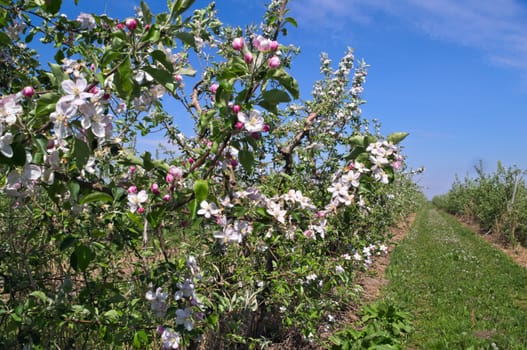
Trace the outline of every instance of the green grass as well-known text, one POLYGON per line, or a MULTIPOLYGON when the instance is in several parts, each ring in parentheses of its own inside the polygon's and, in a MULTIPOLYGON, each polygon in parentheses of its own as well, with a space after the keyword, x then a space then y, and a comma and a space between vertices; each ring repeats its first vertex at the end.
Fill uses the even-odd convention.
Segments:
POLYGON ((527 349, 527 270, 517 265, 507 256, 494 248, 470 230, 462 226, 453 218, 430 207, 424 207, 420 212, 408 235, 393 252, 388 272, 390 281, 385 291, 385 296, 404 309, 413 313, 415 331, 409 341, 409 349, 496 349, 527 349))

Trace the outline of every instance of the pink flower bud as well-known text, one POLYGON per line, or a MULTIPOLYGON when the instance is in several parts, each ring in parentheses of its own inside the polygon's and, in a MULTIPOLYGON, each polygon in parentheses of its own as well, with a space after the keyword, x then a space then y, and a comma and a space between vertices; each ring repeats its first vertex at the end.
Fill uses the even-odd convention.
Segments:
POLYGON ((145 26, 145 30, 149 30, 151 28, 150 24, 146 24, 145 26))
POLYGON ((270 126, 266 124, 262 127, 262 131, 264 132, 268 132, 270 130, 270 126))
POLYGON ((31 86, 27 86, 23 88, 22 93, 25 97, 30 98, 34 95, 35 91, 33 87, 31 86))
POLYGON ((165 179, 167 183, 172 183, 174 181, 174 177, 173 175, 169 173, 170 174, 167 174, 165 179))
POLYGON ((130 166, 129 169, 130 174, 131 173, 135 173, 136 171, 136 167, 134 166, 130 166))
POLYGON ((271 41, 270 48, 272 51, 276 51, 278 49, 279 45, 277 41, 275 40, 273 41, 271 41))
POLYGON ((116 28, 120 30, 123 30, 124 28, 124 24, 122 23, 117 23, 116 28))
POLYGON ((128 29, 128 30, 133 31, 136 29, 137 25, 137 20, 134 18, 128 18, 130 19, 126 19, 125 24, 128 29))
POLYGON ((161 325, 160 324, 157 328, 157 333, 161 335, 161 333, 162 335, 164 331, 164 327, 161 325))
POLYGON ((167 202, 170 201, 170 196, 169 194, 165 194, 163 197, 163 200, 167 202))
POLYGON ((175 79, 176 81, 180 82, 184 79, 183 78, 180 74, 176 74, 175 79))
POLYGON ((145 210, 143 207, 139 207, 137 210, 137 211, 139 214, 143 214, 145 210))
POLYGON ((219 86, 217 83, 215 83, 210 86, 210 91, 212 94, 216 94, 216 92, 219 86))
POLYGON ((108 100, 110 98, 110 94, 109 93, 105 93, 103 96, 104 101, 105 100, 108 100))
POLYGON ((191 157, 189 157, 188 160, 189 163, 192 164, 193 164, 195 160, 191 157))
POLYGON ((241 109, 242 108, 238 105, 233 105, 232 108, 233 112, 237 114, 241 109))
POLYGON ((174 176, 174 178, 178 179, 182 177, 183 173, 183 170, 179 167, 174 166, 170 166, 168 171, 169 173, 170 174, 174 176))
POLYGON ((127 191, 129 192, 127 193, 136 193, 137 191, 137 187, 134 185, 133 185, 129 187, 127 191))
POLYGON ((251 64, 253 60, 253 56, 252 53, 248 52, 247 51, 244 55, 244 59, 247 64, 251 64))
POLYGON ((92 63, 90 66, 90 69, 93 71, 95 71, 96 66, 94 66, 96 65, 92 63))
POLYGON ((233 49, 237 50, 238 51, 242 50, 244 46, 244 39, 240 37, 233 39, 232 44, 233 49))
POLYGON ((151 186, 151 189, 153 193, 157 195, 158 194, 160 193, 158 184, 157 183, 153 183, 151 186))
POLYGON ((89 91, 89 92, 93 94, 97 94, 99 92, 99 88, 98 90, 97 86, 94 86, 90 88, 89 91))
POLYGON ((233 159, 230 161, 230 165, 234 168, 236 168, 238 165, 239 164, 237 160, 235 159, 233 159))
POLYGON ((274 56, 270 58, 268 63, 270 68, 274 69, 279 67, 280 65, 280 60, 278 56, 274 56))
POLYGON ((239 130, 241 130, 244 126, 245 125, 241 122, 239 121, 235 123, 234 127, 239 130))

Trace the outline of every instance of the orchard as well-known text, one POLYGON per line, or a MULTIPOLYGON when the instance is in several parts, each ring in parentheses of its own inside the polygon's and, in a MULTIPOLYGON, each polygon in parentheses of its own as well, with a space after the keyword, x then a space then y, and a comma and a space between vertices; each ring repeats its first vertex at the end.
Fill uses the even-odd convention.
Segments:
POLYGON ((299 91, 299 83, 290 73, 300 49, 280 42, 289 30, 298 30, 295 19, 288 15, 287 0, 274 0, 267 6, 260 26, 232 27, 217 19, 214 4, 198 10, 191 0, 169 0, 166 11, 154 14, 143 1, 133 17, 117 19, 104 15, 81 13, 71 18, 61 14, 61 0, 0 0, 0 184, 1 188, 0 295, 0 348, 13 349, 263 349, 295 335, 299 343, 323 346, 322 334, 339 328, 337 314, 361 294, 354 277, 388 248, 388 228, 412 209, 413 198, 420 195, 406 170, 399 143, 408 135, 403 132, 382 136, 379 126, 361 115, 362 95, 368 67, 350 48, 336 64, 322 53, 319 78, 310 93, 299 91), (154 154, 136 147, 144 137, 161 134, 167 147, 154 154), (45 61, 33 46, 37 42, 53 52, 45 61))

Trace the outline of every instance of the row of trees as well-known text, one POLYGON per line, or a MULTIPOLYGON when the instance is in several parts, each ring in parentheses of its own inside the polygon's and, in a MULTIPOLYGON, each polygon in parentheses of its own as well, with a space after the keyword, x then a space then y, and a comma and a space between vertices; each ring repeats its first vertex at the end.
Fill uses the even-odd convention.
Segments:
POLYGON ((259 27, 234 28, 220 23, 212 5, 194 10, 192 0, 169 0, 167 11, 155 15, 144 1, 131 19, 119 20, 103 15, 81 13, 72 19, 60 14, 61 0, 0 0, 0 41, 2 45, 0 73, 0 181, 2 187, 0 261, 0 348, 64 349, 123 348, 207 349, 264 347, 296 331, 302 341, 318 343, 321 326, 332 327, 337 312, 359 294, 353 277, 386 250, 388 228, 405 215, 422 196, 405 169, 399 145, 407 133, 395 133, 385 137, 361 115, 363 85, 367 74, 367 64, 356 61, 351 48, 335 66, 325 54, 321 60, 321 79, 315 83, 310 100, 301 100, 298 82, 288 73, 298 49, 280 44, 280 37, 297 24, 288 14, 287 0, 272 0, 259 27), (159 156, 133 150, 139 138, 160 131, 173 150, 159 156), (37 39, 55 53, 51 62, 41 62, 31 43, 37 39), (176 101, 186 113, 182 117, 164 107, 167 101, 176 101), (191 122, 192 132, 180 127, 191 122), (200 71, 191 65, 199 61, 200 71))
POLYGON ((499 235, 504 242, 515 244, 527 244, 527 191, 524 179, 525 172, 516 167, 505 168, 499 161, 496 171, 492 173, 485 172, 481 163, 475 168, 477 177, 473 178, 467 176, 463 180, 457 179, 447 194, 433 198, 433 203, 451 213, 477 222, 483 231, 499 235))

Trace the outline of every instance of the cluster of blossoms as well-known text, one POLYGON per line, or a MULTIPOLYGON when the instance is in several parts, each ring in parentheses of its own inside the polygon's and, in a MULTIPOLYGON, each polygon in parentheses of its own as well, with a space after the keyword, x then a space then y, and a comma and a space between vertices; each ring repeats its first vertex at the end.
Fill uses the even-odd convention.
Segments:
POLYGON ((269 68, 274 69, 278 68, 281 64, 280 57, 279 58, 280 52, 278 51, 279 45, 277 41, 266 38, 261 35, 257 35, 251 40, 252 46, 256 51, 256 52, 251 51, 244 39, 240 37, 233 39, 232 44, 233 49, 242 53, 245 62, 249 65, 253 64, 257 67, 261 67, 267 58, 267 64, 269 68), (272 53, 269 58, 268 53, 272 53))
MULTIPOLYGON (((164 202, 169 202, 171 199, 175 189, 182 184, 183 172, 183 168, 171 165, 169 168, 165 177, 165 183, 160 185, 156 181, 150 185, 150 190, 151 194, 154 198, 158 198, 164 202)), ((128 196, 127 195, 129 211, 133 213, 137 212, 141 215, 145 210, 143 204, 147 202, 149 198, 149 193, 145 190, 138 190, 137 186, 132 185, 127 188, 128 196)), ((133 166, 129 168, 129 172, 124 180, 132 181, 137 171, 137 167, 133 166)))
POLYGON ((234 195, 234 204, 228 197, 220 201, 221 206, 207 201, 202 201, 197 214, 203 216, 208 219, 213 219, 222 229, 214 233, 214 237, 218 239, 223 243, 241 243, 243 239, 253 231, 253 226, 251 222, 247 220, 235 219, 233 220, 228 218, 227 211, 236 204, 241 205, 242 201, 246 201, 246 205, 256 208, 264 208, 267 214, 271 216, 275 221, 279 225, 286 231, 286 237, 290 239, 294 239, 297 228, 294 223, 290 214, 296 209, 305 210, 309 213, 311 221, 306 228, 302 230, 303 236, 310 239, 316 239, 317 233, 322 239, 326 231, 327 220, 321 212, 316 212, 316 207, 312 204, 310 199, 297 190, 290 190, 285 194, 270 198, 253 187, 249 189, 235 192, 234 195))
MULTIPOLYGON (((178 290, 174 293, 174 300, 178 305, 176 312, 175 324, 185 330, 189 332, 193 330, 195 320, 202 320, 204 317, 201 304, 196 293, 195 286, 193 279, 201 279, 200 271, 198 266, 194 257, 190 256, 187 260, 187 266, 191 272, 192 278, 187 278, 181 283, 177 283, 178 290)), ((163 292, 159 286, 155 291, 152 289, 146 293, 145 297, 151 304, 151 310, 157 318, 164 318, 168 309, 168 293, 163 292)), ((163 349, 179 349, 181 342, 181 332, 178 332, 168 327, 158 326, 158 332, 161 336, 161 340, 163 345, 163 349)))
POLYGON ((355 251, 352 257, 347 253, 341 256, 345 260, 354 260, 358 264, 363 264, 366 268, 372 264, 372 257, 376 255, 380 255, 387 254, 388 250, 387 246, 383 244, 375 245, 377 244, 370 244, 362 249, 361 251, 355 251))
POLYGON ((11 158, 13 155, 13 150, 11 144, 13 140, 13 136, 10 132, 5 129, 15 124, 17 120, 17 116, 23 111, 22 106, 18 103, 21 98, 21 94, 16 95, 8 95, 0 98, 0 153, 7 158, 11 158))

